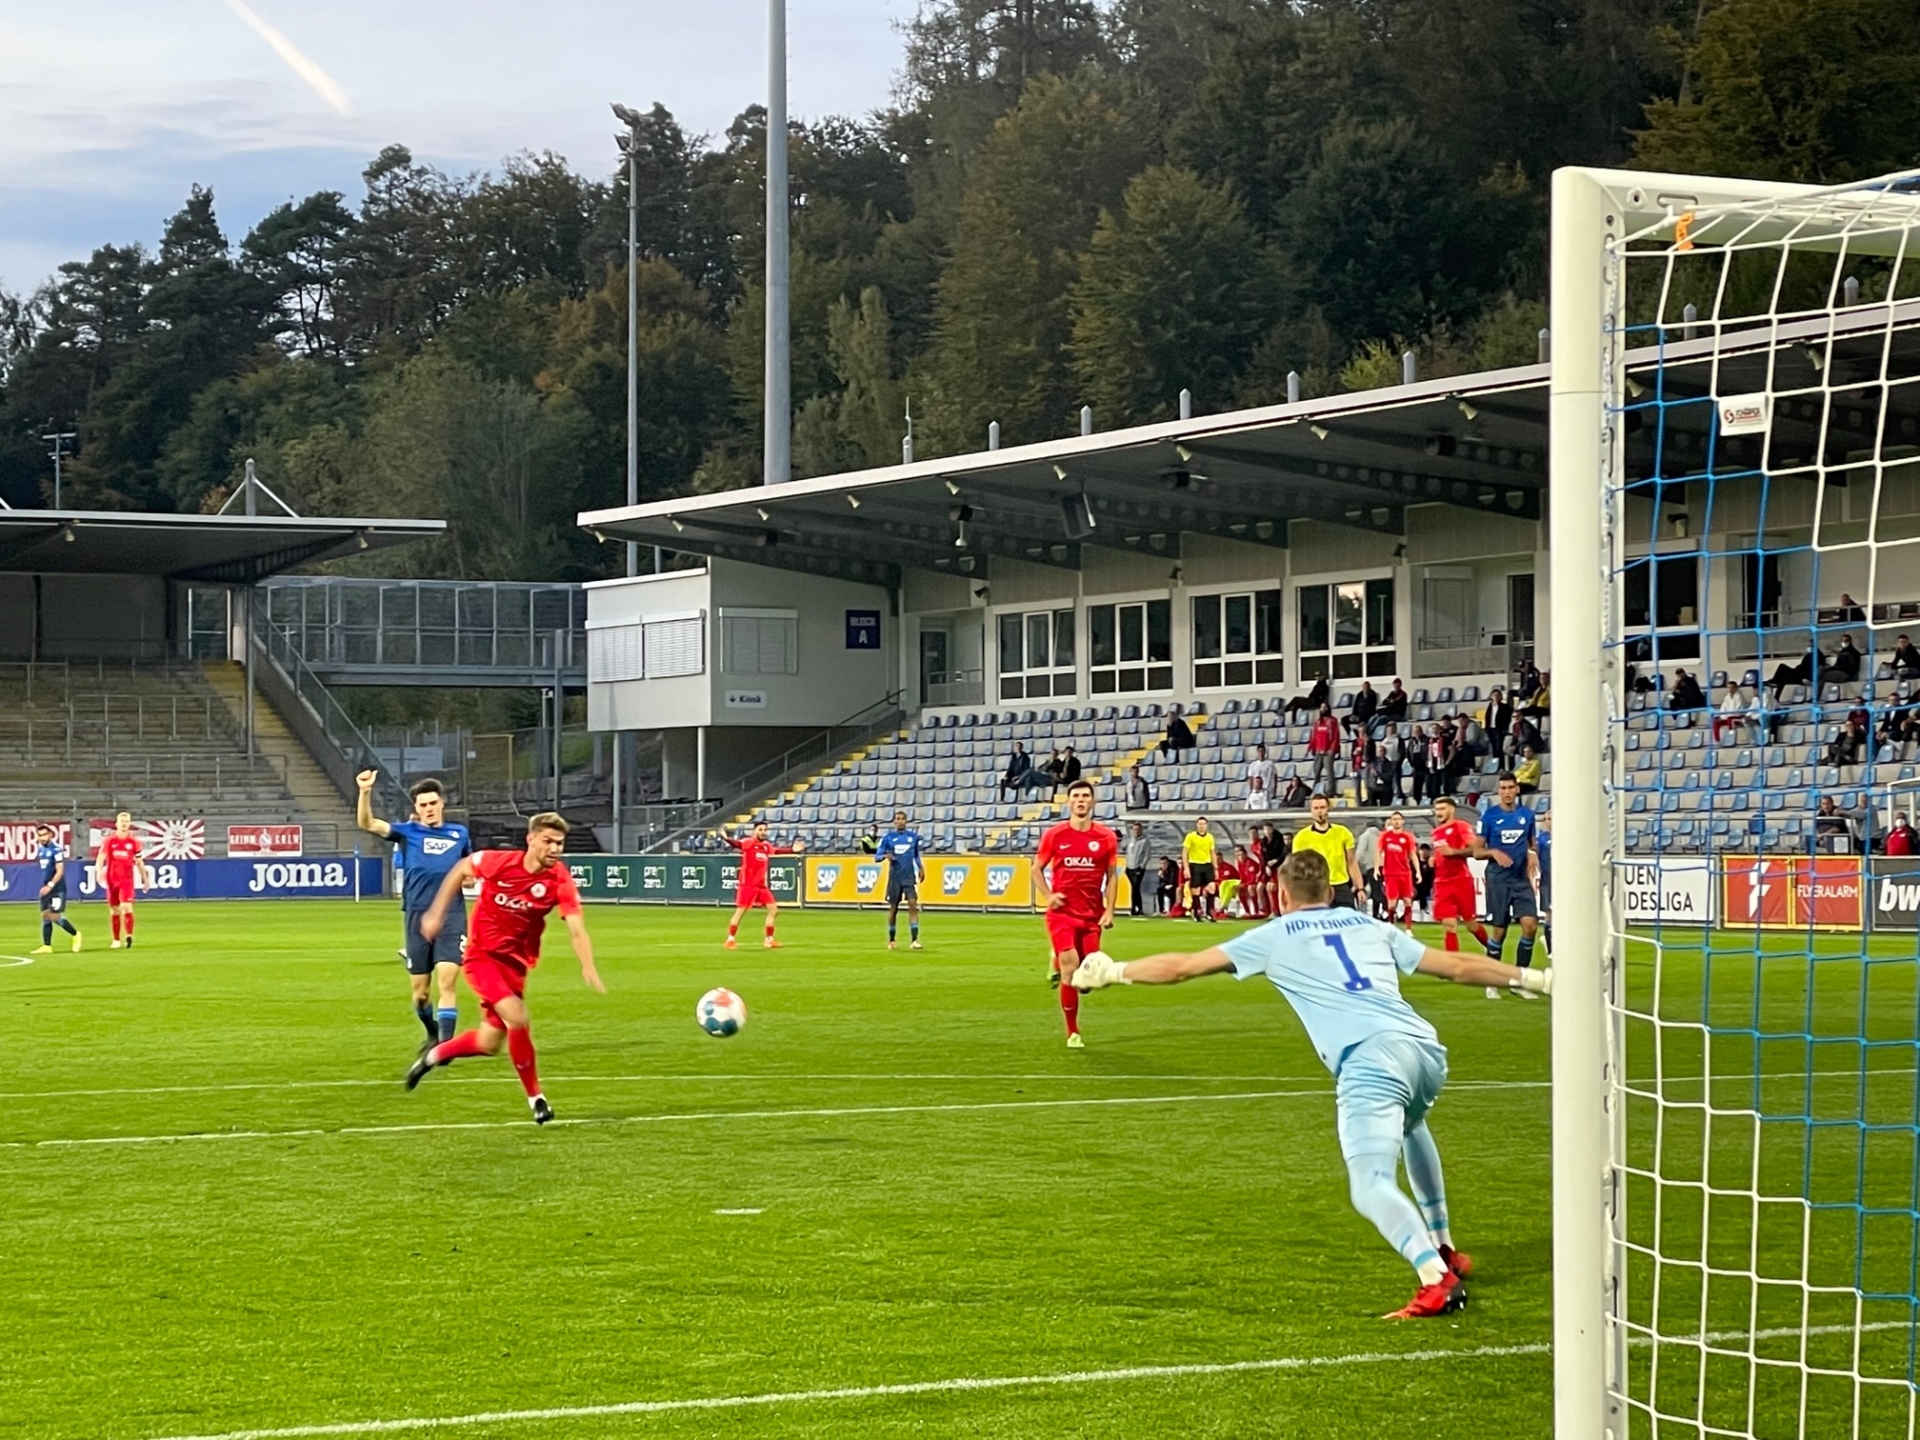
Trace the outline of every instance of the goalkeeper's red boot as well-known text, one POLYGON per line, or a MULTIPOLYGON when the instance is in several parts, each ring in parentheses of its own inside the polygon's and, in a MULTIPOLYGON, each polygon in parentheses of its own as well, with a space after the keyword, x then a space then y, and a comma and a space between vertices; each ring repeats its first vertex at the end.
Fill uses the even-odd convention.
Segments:
POLYGON ((1465 1252, 1444 1245, 1439 1247, 1438 1252, 1443 1263, 1457 1276, 1463 1281, 1469 1277, 1473 1270, 1473 1258, 1465 1252))
POLYGON ((1441 1280, 1431 1285, 1422 1286, 1408 1304, 1401 1309, 1381 1318, 1403 1320, 1440 1317, 1463 1308, 1467 1302, 1467 1292, 1461 1277, 1453 1271, 1449 1271, 1441 1280))

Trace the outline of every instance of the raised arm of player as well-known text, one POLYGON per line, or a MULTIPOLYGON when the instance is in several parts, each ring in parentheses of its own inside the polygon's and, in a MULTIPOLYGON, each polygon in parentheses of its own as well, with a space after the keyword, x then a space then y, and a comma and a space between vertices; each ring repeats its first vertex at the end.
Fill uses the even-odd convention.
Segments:
POLYGON ((432 903, 419 922, 420 933, 429 941, 437 938, 454 897, 476 875, 472 855, 462 858, 446 875, 432 903))
POLYGON ((605 994, 606 987, 595 966, 592 943, 585 926, 583 916, 577 911, 562 914, 567 928, 569 939, 580 965, 583 980, 590 988, 605 994))
POLYGON ((376 770, 365 770, 356 776, 358 791, 356 802, 356 821, 360 829, 384 839, 391 836, 391 827, 389 823, 374 816, 371 807, 371 793, 377 781, 378 775, 376 770))
POLYGON ((1111 984, 1172 984, 1230 970, 1233 962, 1223 949, 1216 947, 1200 952, 1169 952, 1119 964, 1102 954, 1099 958, 1084 957, 1072 981, 1079 989, 1103 988, 1111 984))
POLYGON ((721 830, 719 837, 725 844, 734 849, 743 850, 745 842, 743 838, 737 838, 721 830))

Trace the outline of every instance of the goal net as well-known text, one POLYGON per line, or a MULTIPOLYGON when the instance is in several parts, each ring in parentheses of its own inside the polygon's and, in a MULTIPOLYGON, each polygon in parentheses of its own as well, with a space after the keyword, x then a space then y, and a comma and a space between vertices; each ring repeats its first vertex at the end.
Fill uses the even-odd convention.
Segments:
POLYGON ((1828 189, 1704 178, 1571 170, 1555 177, 1551 487, 1557 960, 1554 1125, 1557 1434, 1573 1437, 1914 1437, 1917 1316, 1920 1312, 1919 862, 1873 855, 1892 814, 1913 808, 1915 675, 1898 640, 1920 636, 1920 176, 1828 189))

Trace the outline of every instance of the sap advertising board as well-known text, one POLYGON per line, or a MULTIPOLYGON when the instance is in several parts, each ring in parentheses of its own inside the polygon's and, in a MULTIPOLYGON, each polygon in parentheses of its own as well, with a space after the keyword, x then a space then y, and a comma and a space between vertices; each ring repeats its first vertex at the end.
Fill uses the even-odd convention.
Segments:
MULTIPOLYGON (((353 898, 379 896, 382 892, 384 861, 376 856, 274 860, 248 859, 165 860, 150 862, 151 884, 139 892, 139 899, 353 898)), ((0 865, 0 902, 37 902, 40 877, 37 865, 0 865)), ((92 865, 72 862, 68 896, 85 902, 101 898, 103 891, 92 865)))

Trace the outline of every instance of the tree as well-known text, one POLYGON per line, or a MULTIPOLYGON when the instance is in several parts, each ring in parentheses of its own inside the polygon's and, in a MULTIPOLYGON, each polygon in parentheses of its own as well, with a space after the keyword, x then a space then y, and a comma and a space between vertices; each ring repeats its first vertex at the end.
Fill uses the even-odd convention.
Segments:
POLYGON ((1920 165, 1920 11, 1908 0, 1729 0, 1703 12, 1690 38, 1670 37, 1681 57, 1685 82, 1680 95, 1647 105, 1647 128, 1636 135, 1634 162, 1647 168, 1818 183, 1841 183, 1920 165))
POLYGON ((1272 257, 1255 237, 1237 198, 1185 169, 1163 166, 1146 169, 1128 185, 1123 211, 1102 215, 1071 293, 1073 370, 1089 403, 1121 424, 1175 416, 1180 389, 1190 388, 1199 406, 1223 408, 1230 402, 1233 382, 1272 323, 1275 293, 1272 257))
POLYGON ((343 242, 341 279, 336 299, 346 349, 356 355, 390 347, 407 354, 424 344, 465 295, 458 221, 469 189, 430 167, 416 164, 407 146, 391 145, 362 172, 366 187, 355 231, 343 242))
POLYGON ((307 355, 338 357, 344 348, 338 315, 338 297, 343 250, 358 224, 339 192, 322 191, 297 204, 287 202, 265 216, 241 244, 241 264, 271 289, 288 324, 287 332, 296 350, 307 355))

